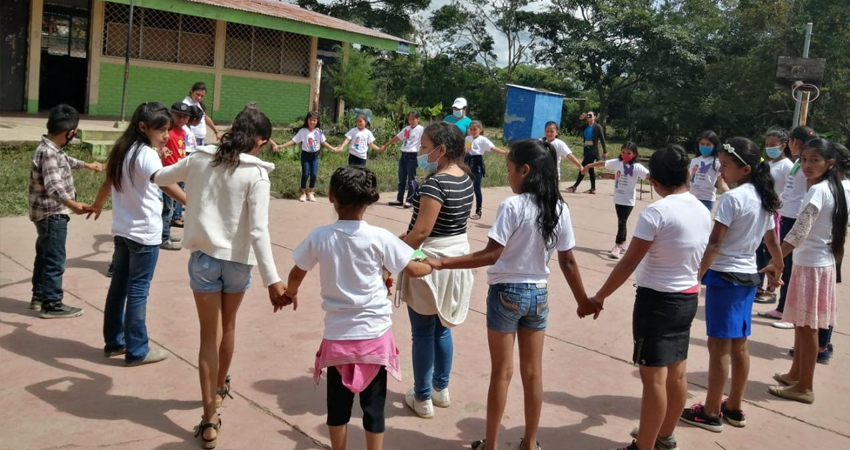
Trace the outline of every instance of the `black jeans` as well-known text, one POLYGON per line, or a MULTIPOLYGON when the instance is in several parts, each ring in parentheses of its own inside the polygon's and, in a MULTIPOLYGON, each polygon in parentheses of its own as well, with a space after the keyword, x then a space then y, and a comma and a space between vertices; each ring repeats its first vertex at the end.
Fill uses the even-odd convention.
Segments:
POLYGON ((66 215, 59 214, 50 216, 35 223, 38 236, 36 242, 36 256, 34 262, 32 284, 32 299, 41 301, 43 305, 59 302, 63 300, 62 278, 65 270, 67 227, 70 217, 66 215))
POLYGON ((616 239, 616 244, 622 244, 626 241, 627 233, 627 221, 634 207, 632 206, 615 204, 615 209, 617 214, 618 220, 618 229, 616 239))
MULTIPOLYGON (((597 149, 592 146, 584 146, 584 156, 582 162, 583 166, 593 163, 597 161, 598 157, 597 149)), ((596 178, 595 173, 595 169, 592 168, 588 170, 589 176, 592 190, 596 190, 595 185, 596 178)), ((580 172, 573 186, 574 189, 578 187, 584 177, 580 172)))
MULTIPOLYGON (((372 433, 383 433, 385 429, 384 407, 386 402, 387 382, 387 373, 385 367, 381 367, 378 373, 366 389, 359 393, 360 403, 363 413, 363 429, 372 433)), ((327 369, 327 405, 328 411, 327 426, 340 426, 345 425, 350 421, 351 411, 355 394, 343 385, 341 376, 334 366, 327 369)))
POLYGON ((417 160, 418 152, 402 152, 399 160, 398 169, 398 188, 397 201, 401 202, 405 201, 410 202, 416 190, 416 182, 417 160), (409 192, 405 199, 405 190, 409 192))
MULTIPOLYGON (((793 253, 789 253, 784 259, 784 269, 781 277, 783 284, 780 288, 780 292, 779 301, 776 310, 783 313, 786 300, 788 285, 790 281, 791 273, 793 266, 793 253)), ((796 222, 796 219, 780 216, 780 244, 784 239, 796 222)))
POLYGON ((367 164, 367 160, 363 158, 358 157, 352 154, 349 154, 348 163, 349 165, 358 166, 364 166, 364 168, 367 164))

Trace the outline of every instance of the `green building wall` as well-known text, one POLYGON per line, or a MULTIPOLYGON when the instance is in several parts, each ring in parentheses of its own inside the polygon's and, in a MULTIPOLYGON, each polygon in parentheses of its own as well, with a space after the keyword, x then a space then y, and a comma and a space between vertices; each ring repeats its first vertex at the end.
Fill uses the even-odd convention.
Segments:
POLYGON ((310 84, 300 83, 226 75, 222 75, 221 84, 221 99, 218 117, 224 120, 228 120, 240 112, 248 101, 255 101, 259 110, 263 112, 275 123, 289 123, 306 114, 309 104, 310 84))

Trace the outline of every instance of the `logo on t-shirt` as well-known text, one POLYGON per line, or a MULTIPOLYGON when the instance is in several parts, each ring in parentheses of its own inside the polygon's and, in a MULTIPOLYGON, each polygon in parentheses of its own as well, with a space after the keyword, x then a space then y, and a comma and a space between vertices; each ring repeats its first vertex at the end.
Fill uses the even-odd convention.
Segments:
POLYGON ((315 142, 313 138, 308 138, 308 146, 311 152, 315 152, 316 151, 315 146, 315 142))
POLYGON ((624 175, 627 176, 633 176, 634 174, 634 166, 631 164, 624 164, 624 175))
POLYGON ((355 138, 354 145, 356 149, 359 149, 360 147, 360 143, 361 139, 359 136, 355 138))
POLYGON ((470 152, 471 151, 473 142, 470 140, 466 140, 465 142, 465 146, 466 152, 470 152))
POLYGON ((617 171, 615 175, 615 189, 619 187, 620 181, 622 174, 620 171, 617 171))

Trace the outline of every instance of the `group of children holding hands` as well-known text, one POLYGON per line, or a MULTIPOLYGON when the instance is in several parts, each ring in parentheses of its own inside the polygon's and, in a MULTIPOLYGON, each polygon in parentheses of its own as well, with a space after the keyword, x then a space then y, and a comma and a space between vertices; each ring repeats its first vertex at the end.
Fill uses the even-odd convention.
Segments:
MULTIPOLYGON (((519 339, 521 374, 525 396, 526 429, 520 449, 540 449, 536 434, 542 406, 542 355, 549 310, 549 258, 556 252, 559 267, 575 298, 579 317, 599 316, 608 298, 634 274, 636 287, 633 317, 633 358, 644 386, 639 426, 625 450, 676 449, 675 428, 680 420, 714 431, 722 430, 722 417, 735 426, 746 426, 742 403, 749 370, 747 339, 751 332, 751 310, 764 273, 770 286, 787 288, 783 318, 796 326, 792 369, 773 377, 785 387, 770 387, 772 395, 807 403, 815 401, 812 382, 818 349, 818 330, 835 326, 835 286, 843 253, 848 213, 850 155, 843 146, 815 136, 809 128, 796 128, 790 136, 769 132, 766 162, 759 146, 745 138, 732 138, 721 144, 714 133, 704 133, 697 142, 701 155, 692 161, 682 147, 671 144, 651 154, 646 168, 638 162, 637 146, 627 142, 616 159, 582 165, 557 136, 558 124, 547 124, 545 139, 517 141, 504 151, 482 136, 480 123, 471 122, 468 136, 443 139, 445 124, 419 125, 417 113, 408 114, 408 126, 384 146, 378 148, 361 115, 341 147, 351 143, 350 165, 336 169, 330 181, 329 198, 340 220, 316 229, 293 251, 294 264, 285 283, 278 275, 272 255, 268 218, 271 164, 256 157, 271 141, 271 122, 255 108, 241 111, 217 146, 196 146, 192 158, 175 158, 169 143, 183 131, 185 109, 152 102, 141 104, 107 158, 105 182, 92 206, 75 202, 71 168, 102 169, 66 156, 63 151, 77 127, 77 117, 63 106, 51 112, 46 135, 33 160, 30 215, 38 230, 32 304, 39 302, 42 317, 59 317, 82 313, 61 303, 61 276, 64 265, 64 236, 70 212, 98 217, 107 197, 112 196, 115 267, 104 310, 104 355, 123 355, 128 366, 162 361, 168 353, 148 346, 145 307, 167 219, 162 193, 187 207, 183 245, 190 250, 189 277, 201 326, 199 361, 204 414, 196 430, 205 448, 215 448, 221 424, 218 409, 229 395, 236 312, 252 281, 251 266, 257 265, 275 312, 299 304, 299 289, 307 273, 319 264, 325 330, 314 365, 316 381, 326 368, 328 419, 332 449, 344 449, 354 396, 359 393, 368 449, 382 449, 388 374, 400 379, 399 354, 392 332, 392 301, 387 297, 390 273, 420 278, 434 271, 488 267, 487 328, 492 363, 485 438, 472 443, 473 450, 496 450, 512 370, 514 338, 519 339), (380 199, 377 177, 365 165, 366 148, 381 150, 402 141, 398 195, 393 205, 406 205, 416 165, 433 174, 437 167, 455 167, 456 155, 465 154, 476 185, 476 214, 480 218, 480 178, 486 172, 481 155, 490 150, 505 154, 511 196, 501 201, 485 248, 460 257, 426 257, 391 232, 364 222, 366 209, 380 199), (573 251, 576 244, 570 210, 559 192, 559 161, 563 156, 584 171, 603 166, 616 173, 614 200, 619 221, 614 256, 621 258, 595 295, 587 295, 573 251), (687 408, 686 366, 691 325, 696 314, 700 284, 706 285, 706 316, 710 357, 709 386, 705 403, 687 408), (626 221, 634 205, 635 182, 646 178, 662 198, 642 209, 630 243, 626 249, 626 221), (733 187, 720 198, 713 222, 711 214, 719 176, 733 187), (783 192, 777 192, 775 166, 787 171, 783 192), (731 364, 732 382, 729 399, 722 399, 731 364), (770 257, 757 262, 756 254, 761 246, 770 257), (790 168, 783 158, 796 158, 790 168)), ((309 114, 294 139, 276 148, 302 144, 302 200, 313 200, 319 148, 338 150, 327 144, 316 114, 309 114)))

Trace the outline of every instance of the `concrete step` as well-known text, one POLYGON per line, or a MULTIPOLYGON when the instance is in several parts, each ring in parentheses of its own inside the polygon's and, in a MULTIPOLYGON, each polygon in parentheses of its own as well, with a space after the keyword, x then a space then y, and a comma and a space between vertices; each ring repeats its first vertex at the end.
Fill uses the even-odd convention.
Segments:
POLYGON ((87 139, 82 141, 83 145, 90 149, 93 156, 96 160, 100 161, 104 161, 108 156, 110 151, 115 143, 115 140, 91 140, 87 139))
POLYGON ((80 139, 87 141, 97 141, 110 140, 113 142, 119 138, 123 134, 124 128, 117 128, 115 129, 80 129, 79 132, 80 139))

